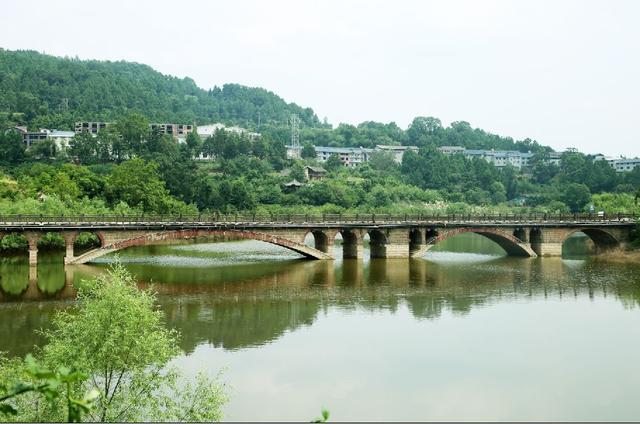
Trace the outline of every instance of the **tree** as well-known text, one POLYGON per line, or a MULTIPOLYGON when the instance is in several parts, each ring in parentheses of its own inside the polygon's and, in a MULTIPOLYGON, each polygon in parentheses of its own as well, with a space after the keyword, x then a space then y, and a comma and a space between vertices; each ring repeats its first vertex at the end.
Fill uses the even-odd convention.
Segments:
POLYGON ((384 187, 380 185, 375 185, 371 191, 370 195, 370 199, 369 203, 375 207, 381 207, 388 206, 392 201, 391 197, 388 192, 384 187))
POLYGON ((570 183, 565 187, 563 195, 561 200, 570 208, 572 212, 578 212, 584 209, 585 206, 590 202, 591 198, 591 194, 588 187, 584 184, 574 183, 570 183))
POLYGON ((158 165, 154 162, 148 162, 138 157, 125 162, 114 168, 113 172, 105 179, 105 194, 111 205, 122 201, 134 208, 139 208, 146 212, 165 213, 176 212, 176 208, 184 207, 184 204, 171 198, 164 182, 160 177, 158 170, 158 165))
POLYGON ((325 167, 330 171, 335 171, 342 168, 344 166, 338 155, 334 153, 330 155, 325 164, 325 167))
POLYGON ((130 155, 125 142, 114 126, 108 126, 106 129, 102 130, 98 133, 96 138, 97 146, 97 154, 99 161, 104 162, 114 160, 120 162, 130 155))
POLYGON ((11 131, 3 132, 1 127, 0 129, 0 163, 7 165, 15 165, 24 161, 25 157, 25 146, 21 135, 15 131, 11 131))
POLYGON ((560 170, 558 166, 550 162, 550 157, 548 152, 541 152, 534 154, 531 160, 532 173, 534 181, 540 184, 548 184, 556 174, 557 175, 560 170))
MULTIPOLYGON (((89 412, 88 418, 92 421, 146 421, 151 420, 208 421, 221 419, 221 407, 226 402, 223 386, 201 374, 195 382, 181 386, 179 372, 168 366, 170 360, 178 356, 177 332, 165 328, 162 312, 155 308, 155 295, 151 292, 138 289, 134 278, 122 266, 117 265, 105 273, 88 282, 79 289, 78 302, 65 311, 57 313, 53 321, 53 328, 45 333, 47 343, 40 352, 45 364, 73 368, 89 377, 85 383, 73 385, 74 393, 80 394, 90 390, 97 390, 101 396, 97 397, 95 410, 89 412)), ((45 420, 59 418, 58 412, 53 409, 45 420)))
POLYGON ((395 160, 395 155, 390 152, 381 152, 375 151, 370 154, 369 159, 369 164, 372 169, 386 173, 393 174, 397 173, 399 169, 398 163, 395 160))
POLYGON ((124 153, 129 157, 134 154, 140 155, 142 153, 144 144, 149 137, 149 120, 143 115, 136 112, 132 112, 120 118, 116 123, 116 129, 121 136, 124 143, 124 153))
POLYGON ((442 123, 438 118, 430 117, 415 117, 407 130, 407 135, 410 143, 420 146, 427 144, 428 138, 442 128, 442 123))
POLYGON ((294 179, 300 182, 304 182, 306 180, 304 167, 298 162, 295 162, 292 166, 290 175, 292 179, 294 179))
MULTIPOLYGON (((65 367, 58 367, 55 371, 40 365, 30 353, 25 359, 23 364, 14 362, 10 365, 14 371, 19 370, 26 374, 23 378, 14 381, 13 385, 7 386, 4 382, 0 383, 0 415, 4 414, 8 418, 16 418, 21 419, 27 411, 18 411, 15 404, 24 404, 22 396, 29 395, 33 398, 42 397, 42 400, 48 402, 51 409, 62 409, 66 422, 80 422, 83 416, 95 409, 95 402, 99 395, 98 391, 94 389, 89 391, 81 398, 74 398, 72 391, 72 384, 86 381, 87 375, 65 367)), ((8 368, 8 364, 4 363, 4 369, 8 368)))
POLYGON ((507 200, 506 191, 505 187, 502 183, 498 181, 494 181, 490 186, 489 190, 491 194, 491 200, 493 204, 498 204, 503 202, 507 200))
POLYGON ((33 144, 27 151, 29 155, 33 158, 37 160, 50 160, 55 159, 58 154, 58 148, 54 141, 50 139, 45 139, 33 144))
POLYGON ((303 146, 301 153, 301 157, 307 159, 315 159, 317 155, 316 152, 315 147, 310 143, 305 143, 303 146))
POLYGON ((197 132, 193 131, 188 134, 186 138, 186 144, 191 152, 192 156, 198 156, 202 149, 202 141, 200 137, 197 132))
POLYGON ((69 151, 69 156, 75 159, 82 164, 88 164, 93 163, 96 161, 98 154, 98 139, 85 130, 79 134, 76 134, 70 142, 69 151))

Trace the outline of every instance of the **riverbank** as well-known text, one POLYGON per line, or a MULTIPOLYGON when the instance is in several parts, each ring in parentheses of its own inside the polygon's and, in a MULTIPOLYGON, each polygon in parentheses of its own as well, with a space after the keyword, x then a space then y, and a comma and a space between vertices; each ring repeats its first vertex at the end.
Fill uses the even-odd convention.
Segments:
POLYGON ((594 259, 601 261, 613 262, 620 263, 640 263, 640 249, 627 250, 623 249, 616 249, 610 251, 604 252, 594 256, 594 259))

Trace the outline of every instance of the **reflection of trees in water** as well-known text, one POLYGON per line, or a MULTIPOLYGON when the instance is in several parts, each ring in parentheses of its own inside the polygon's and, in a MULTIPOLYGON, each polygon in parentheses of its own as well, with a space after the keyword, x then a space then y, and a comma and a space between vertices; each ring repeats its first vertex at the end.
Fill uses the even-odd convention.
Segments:
MULTIPOLYGON (((636 265, 616 265, 595 261, 570 261, 553 258, 540 260, 510 258, 506 257, 479 262, 467 261, 437 263, 421 260, 321 261, 291 261, 212 267, 169 267, 138 265, 129 267, 137 276, 143 288, 152 280, 158 293, 160 305, 167 315, 168 325, 182 332, 182 347, 190 352, 200 343, 209 343, 231 350, 268 343, 288 332, 313 323, 320 312, 333 308, 340 311, 388 311, 393 313, 406 307, 414 317, 421 319, 436 319, 446 313, 466 315, 476 308, 517 299, 595 298, 610 297, 620 300, 625 307, 640 307, 640 268, 636 265)), ((47 327, 53 306, 62 302, 15 302, 10 305, 0 305, 0 317, 3 323, 0 329, 1 350, 22 354, 41 341, 34 333, 35 328, 47 327), (15 334, 24 334, 26 338, 17 338, 15 334)), ((63 290, 46 296, 50 298, 73 297, 72 283, 102 271, 105 267, 85 266, 63 268, 60 263, 43 266, 38 274, 37 292, 49 287, 59 287, 62 280, 63 290), (53 272, 47 272, 48 267, 59 267, 53 272)), ((29 272, 16 263, 2 262, 0 266, 2 282, 6 273, 16 273, 29 286, 29 272)), ((22 289, 22 296, 10 296, 11 300, 26 298, 32 289, 22 289)))
POLYGON ((305 325, 311 325, 320 309, 320 302, 315 299, 298 299, 292 302, 285 299, 241 299, 234 303, 226 301, 220 302, 189 298, 161 303, 162 309, 166 312, 168 325, 181 333, 180 345, 187 352, 191 352, 199 343, 206 342, 230 350, 265 344, 280 337, 287 331, 291 331, 305 325))
POLYGON ((39 302, 27 302, 21 303, 13 302, 8 304, 0 305, 0 351, 5 352, 11 356, 18 356, 22 357, 33 351, 34 346, 39 346, 44 342, 44 338, 40 335, 39 330, 49 328, 52 319, 55 312, 65 307, 69 303, 56 301, 54 302, 47 302, 44 306, 39 302))
MULTIPOLYGON (((486 263, 444 265, 421 261, 377 261, 364 266, 362 262, 347 261, 336 267, 320 262, 299 263, 272 276, 210 291, 212 298, 206 301, 186 298, 166 301, 162 307, 169 312, 171 325, 185 333, 183 348, 191 351, 198 343, 206 342, 229 349, 233 349, 264 344, 276 339, 286 332, 313 323, 318 313, 331 307, 338 310, 389 311, 393 313, 405 305, 415 318, 436 319, 447 311, 454 314, 468 314, 475 308, 515 299, 559 298, 588 296, 592 298, 614 296, 627 304, 631 298, 640 306, 640 287, 594 263, 571 264, 564 261, 551 259, 542 261, 504 258, 486 263)), ((626 272, 638 276, 638 267, 633 267, 626 272)))

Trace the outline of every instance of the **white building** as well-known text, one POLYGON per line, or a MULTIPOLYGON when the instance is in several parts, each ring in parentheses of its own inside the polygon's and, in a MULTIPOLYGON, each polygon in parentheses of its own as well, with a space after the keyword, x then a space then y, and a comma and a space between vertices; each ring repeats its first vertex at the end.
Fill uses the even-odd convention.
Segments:
POLYGON ((515 168, 520 169, 530 166, 530 161, 534 154, 530 152, 491 150, 468 149, 458 146, 441 146, 438 150, 445 154, 461 154, 468 159, 477 158, 485 160, 495 166, 501 168, 509 165, 515 168))
POLYGON ((67 131, 43 129, 42 128, 37 131, 28 131, 26 127, 22 126, 18 126, 14 128, 22 135, 25 146, 28 149, 34 145, 45 140, 53 140, 59 150, 64 150, 68 148, 72 139, 75 135, 75 131, 67 131))
POLYGON ((319 162, 326 162, 331 155, 337 155, 345 167, 354 167, 369 161, 369 156, 373 149, 366 149, 362 147, 354 148, 335 147, 315 146, 316 158, 319 162))
MULTIPOLYGON (((408 151, 418 151, 418 147, 414 146, 378 145, 373 149, 360 147, 340 147, 314 146, 316 153, 316 160, 319 162, 326 162, 332 154, 337 155, 346 167, 353 167, 369 161, 371 153, 376 152, 387 152, 392 154, 395 162, 401 163, 405 152, 408 151)), ((300 159, 302 147, 286 145, 286 154, 288 159, 300 159)))
POLYGON ((549 152, 548 157, 548 163, 553 164, 558 166, 560 165, 562 156, 562 152, 558 152, 552 151, 554 152, 549 152))
POLYGON ((55 129, 48 133, 48 138, 53 140, 59 150, 65 150, 69 148, 71 141, 75 135, 75 131, 69 131, 55 130, 55 129))
POLYGON ((199 136, 203 139, 213 135, 216 131, 221 130, 247 136, 252 139, 260 137, 259 133, 252 132, 246 129, 242 128, 236 126, 228 127, 221 123, 213 123, 215 124, 200 125, 195 128, 199 136))
POLYGON ((634 158, 630 159, 624 158, 620 158, 610 163, 617 172, 631 172, 636 166, 640 166, 640 158, 634 158))

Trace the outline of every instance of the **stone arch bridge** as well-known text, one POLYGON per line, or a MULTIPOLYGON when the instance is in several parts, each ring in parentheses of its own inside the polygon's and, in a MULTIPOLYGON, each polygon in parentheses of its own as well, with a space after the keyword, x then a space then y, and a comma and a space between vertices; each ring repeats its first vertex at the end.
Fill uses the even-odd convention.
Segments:
POLYGON ((281 246, 313 259, 327 260, 334 259, 333 244, 339 233, 343 238, 343 258, 359 259, 363 257, 363 242, 368 236, 371 258, 401 258, 420 257, 436 244, 446 239, 465 232, 477 233, 499 244, 509 255, 526 257, 549 256, 561 256, 563 242, 573 233, 581 231, 593 240, 597 252, 623 247, 629 244, 637 217, 628 215, 499 215, 495 216, 449 215, 444 216, 420 215, 273 215, 268 216, 246 215, 216 215, 207 216, 172 217, 160 216, 82 216, 78 217, 0 216, 0 236, 12 233, 24 234, 29 244, 29 264, 37 265, 38 242, 45 233, 61 233, 66 245, 65 264, 86 263, 106 254, 130 247, 163 243, 181 239, 203 240, 215 237, 229 239, 253 239, 281 246), (96 233, 100 241, 100 246, 76 256, 73 243, 80 232, 96 233), (313 234, 313 247, 304 243, 309 234, 313 234))

